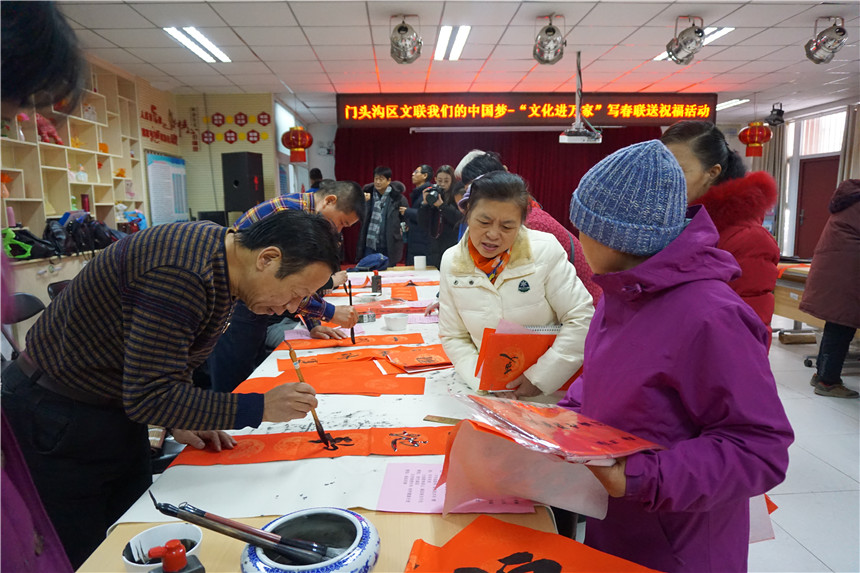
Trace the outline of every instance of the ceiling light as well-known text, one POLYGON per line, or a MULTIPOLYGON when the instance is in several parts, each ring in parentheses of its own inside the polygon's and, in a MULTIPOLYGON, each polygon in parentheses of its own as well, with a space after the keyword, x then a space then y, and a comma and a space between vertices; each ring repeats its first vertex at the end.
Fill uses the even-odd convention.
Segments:
POLYGON ((216 61, 213 57, 197 44, 176 28, 174 27, 164 28, 162 29, 183 45, 205 61, 209 63, 215 63, 216 61))
POLYGON ((535 40, 533 52, 533 56, 536 61, 541 64, 554 64, 563 58, 563 53, 566 42, 560 29, 552 24, 552 16, 549 16, 549 24, 543 27, 539 32, 535 40))
POLYGON ((725 102, 717 104, 715 108, 716 111, 721 111, 739 105, 744 104, 750 101, 749 99, 739 99, 735 99, 729 100, 725 102))
POLYGON ((675 35, 666 46, 666 51, 669 58, 677 64, 681 65, 685 65, 691 62, 695 54, 702 48, 704 40, 705 33, 702 27, 702 19, 698 17, 681 16, 676 18, 675 29, 675 35), (682 19, 686 19, 694 24, 685 29, 679 34, 677 33, 678 23, 682 19), (698 25, 695 24, 698 19, 698 25))
POLYGON ((765 118, 764 122, 772 126, 776 126, 781 125, 785 123, 784 116, 784 111, 781 103, 775 103, 769 115, 765 118))
POLYGON ((576 78, 575 111, 575 120, 571 127, 563 131, 559 136, 559 143, 566 144, 574 144, 587 143, 598 144, 602 143, 602 135, 601 131, 595 128, 589 123, 587 119, 583 118, 581 106, 582 90, 581 57, 581 52, 577 50, 576 61, 576 78))
POLYGON ((223 63, 230 63, 231 59, 219 48, 207 38, 207 37, 194 27, 184 27, 183 30, 223 63))
MULTIPOLYGON (((701 45, 705 46, 735 30, 733 27, 708 27, 703 30, 705 35, 701 45)), ((668 52, 664 51, 653 59, 655 61, 661 61, 669 58, 668 52)))
POLYGON ((404 15, 402 22, 394 27, 390 39, 391 48, 390 52, 393 59, 400 64, 407 64, 412 63, 420 57, 423 44, 423 40, 410 24, 406 24, 404 15))
POLYGON ((459 26, 458 31, 453 43, 449 56, 449 61, 457 61, 459 58, 463 50, 471 29, 471 26, 459 26))
POLYGON ((449 41, 453 30, 452 26, 442 26, 440 30, 439 38, 438 38, 434 54, 434 60, 443 60, 448 47, 449 41))
POLYGON ((815 36, 806 43, 805 50, 807 58, 817 64, 828 63, 832 60, 836 52, 840 50, 846 41, 847 33, 844 27, 844 19, 840 17, 822 17, 815 20, 815 36), (819 33, 817 31, 818 20, 835 20, 837 23, 819 33))

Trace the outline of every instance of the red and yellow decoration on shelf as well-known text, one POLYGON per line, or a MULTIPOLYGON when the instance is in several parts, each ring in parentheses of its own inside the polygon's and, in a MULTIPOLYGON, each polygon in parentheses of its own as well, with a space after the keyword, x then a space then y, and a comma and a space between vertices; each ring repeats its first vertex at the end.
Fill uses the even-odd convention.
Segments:
POLYGON ((763 153, 763 144, 769 142, 772 137, 772 130, 761 121, 752 121, 738 133, 738 138, 746 147, 746 157, 762 157, 763 153))
POLYGON ((306 149, 312 145, 313 141, 312 135, 301 126, 295 126, 283 134, 281 140, 284 147, 290 148, 290 162, 306 162, 306 149))

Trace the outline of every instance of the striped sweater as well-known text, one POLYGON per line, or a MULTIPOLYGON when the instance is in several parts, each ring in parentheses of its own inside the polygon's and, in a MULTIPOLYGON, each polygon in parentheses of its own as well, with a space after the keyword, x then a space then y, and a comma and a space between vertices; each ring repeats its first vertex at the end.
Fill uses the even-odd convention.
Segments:
POLYGON ((191 386, 192 371, 206 359, 229 320, 232 305, 224 241, 228 230, 209 222, 162 224, 132 235, 98 254, 51 304, 27 334, 27 350, 36 364, 59 382, 93 394, 121 400, 127 416, 136 422, 193 430, 231 429, 258 425, 262 420, 264 397, 260 394, 241 395, 210 392, 191 386))

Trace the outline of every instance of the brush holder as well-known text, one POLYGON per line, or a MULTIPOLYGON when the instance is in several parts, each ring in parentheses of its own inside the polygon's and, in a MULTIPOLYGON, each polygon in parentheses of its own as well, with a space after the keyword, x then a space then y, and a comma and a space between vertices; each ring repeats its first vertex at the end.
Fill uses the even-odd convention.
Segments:
POLYGON ((290 572, 313 573, 333 572, 366 573, 372 570, 378 559, 380 547, 380 537, 374 525, 359 514, 341 508, 311 508, 290 513, 267 524, 262 529, 285 537, 315 542, 329 547, 329 558, 317 564, 303 565, 293 564, 286 558, 264 549, 248 545, 241 554, 241 573, 279 573, 290 572))

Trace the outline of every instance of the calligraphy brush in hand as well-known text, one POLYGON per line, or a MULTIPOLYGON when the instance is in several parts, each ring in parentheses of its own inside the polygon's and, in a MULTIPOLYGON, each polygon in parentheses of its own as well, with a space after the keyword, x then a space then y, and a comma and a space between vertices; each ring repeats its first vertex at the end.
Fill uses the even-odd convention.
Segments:
MULTIPOLYGON (((349 304, 352 308, 353 304, 351 280, 348 280, 344 285, 344 287, 347 291, 349 299, 349 304)), ((355 330, 354 326, 350 328, 350 335, 352 344, 355 345, 356 341, 355 336, 355 330)))
MULTIPOLYGON (((300 368, 299 362, 296 354, 289 341, 285 341, 288 348, 290 357, 299 381, 305 384, 305 380, 300 368)), ((317 433, 326 448, 329 444, 329 440, 313 407, 310 411, 313 417, 317 433)))

